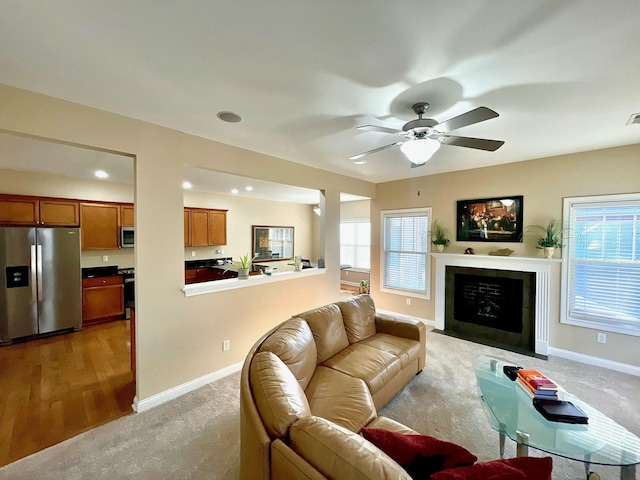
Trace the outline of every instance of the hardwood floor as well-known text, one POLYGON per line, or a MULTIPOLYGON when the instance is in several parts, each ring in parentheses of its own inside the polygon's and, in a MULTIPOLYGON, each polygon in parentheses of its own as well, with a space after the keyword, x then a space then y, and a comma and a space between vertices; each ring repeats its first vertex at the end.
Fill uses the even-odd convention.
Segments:
POLYGON ((85 327, 80 331, 9 345, 0 349, 0 467, 95 427, 131 413, 135 393, 130 361, 130 333, 129 320, 119 320, 107 323, 85 327))

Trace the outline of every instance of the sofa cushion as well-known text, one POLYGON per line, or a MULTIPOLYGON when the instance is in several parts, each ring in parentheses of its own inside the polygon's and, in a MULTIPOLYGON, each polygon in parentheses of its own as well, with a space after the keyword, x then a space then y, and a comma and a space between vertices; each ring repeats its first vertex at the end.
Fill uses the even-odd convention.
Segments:
POLYGON ((553 462, 551 457, 515 457, 517 458, 503 459, 480 463, 467 467, 454 468, 442 471, 432 475, 431 480, 459 480, 463 479, 474 480, 482 480, 489 479, 496 480, 501 479, 552 480, 552 472, 553 462))
POLYGON ((477 460, 476 456, 461 446, 429 436, 416 434, 404 434, 383 429, 365 428, 361 431, 364 437, 386 453, 406 470, 412 478, 427 478, 435 472, 455 467, 471 465, 477 460))
POLYGON ((372 422, 367 425, 367 428, 383 429, 405 434, 419 434, 419 433, 401 423, 387 417, 381 416, 377 416, 372 422))
POLYGON ((369 480, 410 480, 408 474, 395 462, 379 449, 359 435, 335 424, 325 419, 313 416, 301 419, 291 426, 289 444, 293 450, 304 458, 325 476, 332 479, 369 480))
POLYGON ((420 343, 417 341, 384 333, 378 333, 361 341, 360 343, 392 354, 400 359, 402 368, 406 367, 417 360, 420 353, 420 343))
POLYGON ((373 420, 376 416, 376 410, 372 398, 364 381, 330 368, 318 366, 305 392, 312 415, 325 418, 356 433, 373 420))
POLYGON ((295 316, 306 320, 313 334, 317 350, 317 364, 320 364, 337 353, 346 348, 349 344, 341 313, 339 307, 335 304, 331 304, 302 313, 295 316))
POLYGON ((373 396, 392 379, 401 372, 401 362, 399 358, 392 354, 360 343, 350 345, 338 353, 322 364, 328 367, 333 368, 346 374, 364 380, 373 396))
POLYGON ((303 390, 306 388, 316 368, 317 352, 313 335, 306 321, 298 318, 292 318, 286 322, 277 330, 264 341, 260 348, 260 352, 270 351, 279 357, 290 369, 300 384, 303 390))
POLYGON ((299 419, 311 415, 310 408, 305 395, 296 378, 286 365, 277 356, 270 352, 263 352, 255 354, 250 367, 250 382, 256 405, 268 434, 273 438, 286 438, 290 426, 299 419))
POLYGON ((375 316, 375 308, 373 300, 370 295, 366 294, 357 295, 336 303, 341 311, 348 339, 350 343, 355 343, 370 337, 376 333, 375 316))

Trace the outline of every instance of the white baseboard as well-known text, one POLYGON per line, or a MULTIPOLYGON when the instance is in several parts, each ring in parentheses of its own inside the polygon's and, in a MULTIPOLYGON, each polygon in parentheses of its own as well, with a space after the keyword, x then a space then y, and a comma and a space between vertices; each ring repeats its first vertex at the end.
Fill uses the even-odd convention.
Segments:
POLYGON ((132 406, 135 412, 140 413, 179 397, 212 382, 220 379, 226 376, 241 370, 244 360, 221 369, 174 387, 142 400, 138 401, 137 396, 134 399, 132 406))
POLYGON ((391 311, 386 310, 376 309, 376 311, 382 313, 386 315, 394 316, 400 318, 405 318, 417 320, 423 323, 428 326, 435 327, 435 321, 410 315, 402 314, 391 311))
POLYGON ((636 376, 640 376, 640 367, 635 366, 601 358, 549 346, 548 351, 548 355, 552 355, 587 364, 605 368, 636 376))

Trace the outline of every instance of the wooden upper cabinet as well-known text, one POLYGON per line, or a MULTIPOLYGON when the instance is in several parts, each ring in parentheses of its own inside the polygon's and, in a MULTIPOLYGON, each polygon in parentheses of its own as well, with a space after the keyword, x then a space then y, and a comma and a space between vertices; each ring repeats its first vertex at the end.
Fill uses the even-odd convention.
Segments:
POLYGON ((39 225, 50 226, 79 226, 79 202, 71 200, 45 198, 22 196, 0 195, 0 224, 35 226, 39 225))
POLYGON ((134 206, 130 205, 122 204, 121 207, 121 226, 134 227, 134 206))
POLYGON ((226 234, 227 230, 226 225, 226 220, 227 212, 223 210, 209 210, 209 231, 208 233, 209 245, 226 245, 227 241, 226 234))
POLYGON ((0 197, 0 223, 15 225, 37 225, 39 221, 39 209, 38 200, 32 198, 6 195, 0 197))
POLYGON ((191 225, 191 239, 190 246, 209 246, 208 236, 209 212, 205 209, 193 209, 190 211, 191 225))
POLYGON ((227 241, 226 228, 226 210, 218 210, 195 208, 184 208, 184 246, 209 246, 226 245, 227 241))
POLYGON ((40 221, 40 225, 57 226, 79 226, 79 202, 75 201, 55 200, 44 199, 39 201, 40 221))
POLYGON ((119 244, 120 210, 120 205, 116 204, 84 203, 80 203, 81 236, 82 240, 82 250, 98 250, 119 249, 119 244))
POLYGON ((184 246, 191 246, 191 237, 190 233, 191 229, 190 210, 185 208, 184 211, 184 246))

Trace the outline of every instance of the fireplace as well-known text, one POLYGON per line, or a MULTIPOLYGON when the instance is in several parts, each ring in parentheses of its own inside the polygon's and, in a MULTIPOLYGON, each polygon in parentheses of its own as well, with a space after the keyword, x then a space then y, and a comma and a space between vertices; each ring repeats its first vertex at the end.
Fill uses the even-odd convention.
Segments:
MULTIPOLYGON (((449 267, 465 267, 473 269, 484 269, 517 272, 529 272, 533 274, 535 286, 533 298, 529 301, 534 302, 532 310, 533 318, 534 353, 539 356, 548 356, 549 345, 550 321, 551 317, 557 322, 558 314, 560 307, 560 280, 561 260, 529 257, 476 255, 433 253, 432 256, 436 264, 435 281, 435 315, 434 322, 436 330, 445 331, 445 309, 447 300, 450 296, 446 289, 446 272, 449 267)), ((526 325, 523 321, 523 332, 526 325)))
POLYGON ((448 266, 446 270, 445 279, 445 332, 465 339, 531 355, 535 353, 535 273, 505 270, 448 266))

